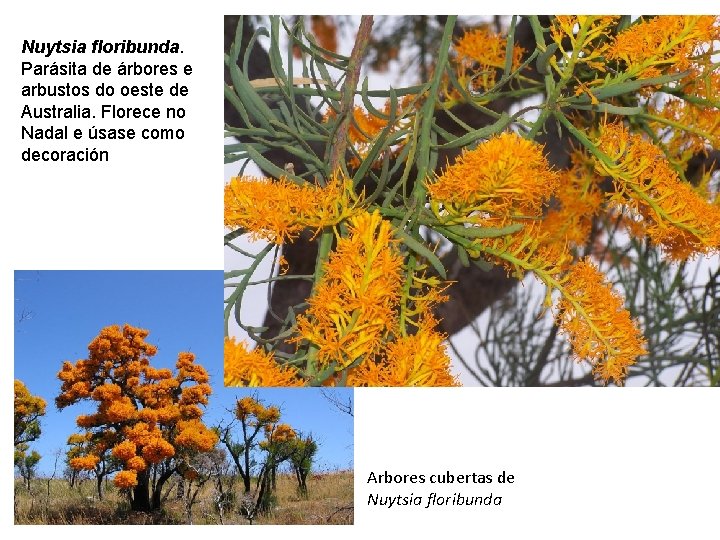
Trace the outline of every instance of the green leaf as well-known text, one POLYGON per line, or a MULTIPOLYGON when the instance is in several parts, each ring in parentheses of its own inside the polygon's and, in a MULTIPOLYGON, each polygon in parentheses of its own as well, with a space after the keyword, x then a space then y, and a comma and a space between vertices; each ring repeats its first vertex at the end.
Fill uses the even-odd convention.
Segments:
POLYGON ((645 109, 641 106, 630 107, 618 106, 606 103, 600 103, 596 105, 576 105, 572 106, 573 109, 582 110, 591 110, 599 112, 620 115, 635 115, 643 113, 645 109))
POLYGON ((477 259, 472 259, 472 263, 476 266, 482 270, 487 272, 491 270, 492 270, 493 266, 495 266, 491 263, 483 259, 477 259))
POLYGON ((481 139, 486 139, 493 135, 498 133, 504 129, 511 122, 511 118, 507 113, 503 112, 498 120, 492 124, 470 132, 450 142, 438 146, 438 148, 444 149, 449 148, 463 147, 468 145, 481 139))
POLYGON ((248 269, 244 269, 240 270, 235 270, 227 272, 224 272, 224 280, 230 279, 236 277, 245 275, 248 273, 248 269))
POLYGON ((458 257, 463 267, 469 267, 469 263, 470 265, 468 254, 464 247, 460 245, 456 245, 457 249, 458 257))
POLYGON ((292 174, 272 163, 258 152, 251 146, 247 146, 247 153, 258 166, 266 172, 277 178, 285 177, 300 185, 305 184, 304 180, 297 176, 292 174))
POLYGON ((636 91, 645 86, 660 85, 680 79, 688 75, 688 71, 677 74, 668 75, 639 80, 622 82, 594 90, 593 93, 598 99, 604 99, 636 91))
POLYGON ((558 48, 558 45, 555 43, 551 43, 544 52, 539 55, 536 61, 536 65, 538 73, 544 75, 549 74, 549 62, 558 48))
POLYGON ((484 228, 472 226, 473 227, 467 227, 463 225, 455 225, 443 227, 454 234, 468 239, 485 238, 495 238, 508 235, 517 232, 523 228, 523 224, 517 223, 501 228, 496 228, 488 227, 484 228))
POLYGON ((445 269, 437 255, 431 251, 428 247, 408 234, 403 228, 395 228, 396 233, 407 247, 428 261, 443 279, 447 279, 447 275, 445 269))

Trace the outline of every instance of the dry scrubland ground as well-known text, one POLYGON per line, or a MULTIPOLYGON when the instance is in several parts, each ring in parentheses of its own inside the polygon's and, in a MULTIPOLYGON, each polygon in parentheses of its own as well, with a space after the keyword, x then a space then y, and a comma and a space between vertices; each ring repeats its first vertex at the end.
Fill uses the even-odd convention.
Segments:
MULTIPOLYGON (((15 486, 15 524, 187 524, 184 500, 177 500, 173 489, 162 510, 152 514, 130 512, 126 498, 109 483, 103 501, 97 500, 94 481, 85 481, 80 488, 71 489, 67 481, 39 479, 33 481, 31 494, 18 479, 15 486)), ((353 524, 353 472, 333 472, 309 477, 308 482, 308 499, 303 499, 296 493, 297 484, 293 476, 285 475, 278 476, 277 496, 277 506, 271 514, 258 517, 253 524, 353 524)), ((192 510, 192 524, 221 524, 220 517, 213 501, 215 492, 209 482, 202 489, 192 510)), ((249 524, 234 508, 225 510, 223 520, 225 524, 249 524)))

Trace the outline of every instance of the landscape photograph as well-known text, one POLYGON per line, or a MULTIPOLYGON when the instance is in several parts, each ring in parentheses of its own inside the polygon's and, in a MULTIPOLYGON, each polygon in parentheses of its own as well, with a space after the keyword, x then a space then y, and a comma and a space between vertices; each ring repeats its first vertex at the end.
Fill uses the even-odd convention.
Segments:
POLYGON ((218 310, 222 272, 146 271, 19 271, 15 273, 14 490, 15 524, 204 524, 227 525, 280 524, 353 524, 353 389, 226 388, 223 383, 223 323, 218 310))

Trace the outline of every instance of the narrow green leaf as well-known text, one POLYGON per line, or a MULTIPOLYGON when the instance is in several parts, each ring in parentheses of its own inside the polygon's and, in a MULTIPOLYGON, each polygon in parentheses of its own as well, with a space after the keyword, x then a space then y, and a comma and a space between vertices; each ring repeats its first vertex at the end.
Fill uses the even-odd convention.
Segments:
POLYGON ((283 176, 300 185, 305 183, 303 179, 279 167, 271 162, 250 146, 247 146, 247 152, 253 161, 262 169, 267 173, 277 178, 283 177, 283 176))
POLYGON ((545 75, 549 73, 549 62, 558 48, 558 46, 555 42, 548 45, 546 50, 539 55, 536 61, 536 65, 538 73, 542 75, 545 75))
POLYGON ((395 231, 398 236, 406 246, 420 256, 426 259, 435 269, 442 278, 446 279, 447 275, 445 269, 437 255, 431 251, 428 247, 408 234, 403 228, 396 228, 395 231))
POLYGON ((619 115, 635 115, 643 113, 645 109, 641 106, 630 107, 618 106, 606 103, 600 103, 596 105, 576 105, 572 106, 573 109, 582 110, 590 110, 619 115))
POLYGON ((472 263, 476 266, 482 270, 487 272, 491 270, 494 266, 493 264, 483 259, 475 258, 476 259, 472 259, 472 263))
MULTIPOLYGON (((512 234, 522 229, 524 225, 517 223, 501 228, 495 228, 489 227, 483 228, 474 226, 468 227, 461 225, 454 225, 443 227, 445 229, 456 235, 469 239, 484 238, 495 238, 512 234)), ((439 232, 443 232, 441 228, 439 232)))
POLYGON ((464 247, 460 245, 456 245, 457 249, 458 257, 463 267, 469 267, 470 263, 469 261, 469 257, 467 252, 464 247))
POLYGON ((224 272, 224 278, 225 280, 240 276, 247 274, 248 270, 249 269, 244 269, 240 270, 235 270, 227 272, 224 272))
POLYGON ((636 91, 645 86, 660 85, 680 79, 688 75, 688 71, 680 73, 639 80, 629 81, 619 83, 593 90, 593 94, 600 100, 636 91))
POLYGON ((486 139, 493 135, 498 133, 511 123, 511 118, 507 113, 503 112, 499 119, 494 123, 470 132, 450 142, 438 146, 439 149, 462 147, 466 146, 481 139, 486 139))

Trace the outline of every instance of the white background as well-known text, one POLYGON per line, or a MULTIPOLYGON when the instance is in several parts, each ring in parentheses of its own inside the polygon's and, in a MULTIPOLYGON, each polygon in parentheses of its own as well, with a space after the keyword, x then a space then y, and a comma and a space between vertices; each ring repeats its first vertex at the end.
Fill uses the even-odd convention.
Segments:
MULTIPOLYGON (((3 168, 0 216, 2 231, 0 350, 2 354, 2 427, 9 432, 13 347, 13 269, 222 269, 223 259, 221 128, 223 111, 220 91, 223 14, 247 10, 297 11, 299 5, 283 2, 271 6, 238 2, 126 2, 121 4, 37 2, 6 8, 0 50, 2 61, 0 144, 3 168), (95 40, 179 41, 186 54, 159 56, 159 62, 188 63, 194 66, 184 140, 181 144, 121 144, 113 149, 110 164, 49 164, 20 162, 19 154, 28 144, 20 140, 20 49, 23 40, 95 40)), ((655 538, 718 538, 712 517, 720 505, 717 416, 719 392, 712 389, 381 389, 356 391, 356 510, 354 527, 292 527, 295 538, 408 534, 422 538, 448 533, 495 538, 587 538, 640 536, 655 538), (400 473, 496 473, 504 469, 516 475, 516 484, 502 488, 502 507, 450 510, 368 509, 368 493, 393 494, 466 491, 452 488, 366 486, 369 471, 400 473)), ((0 524, 4 534, 48 534, 44 528, 12 526, 11 449, 8 443, 0 452, 0 524)), ((399 14, 426 9, 423 5, 375 4, 352 5, 349 9, 399 14)), ((226 538, 240 534, 283 535, 288 529, 256 530, 214 527, 211 534, 226 538)), ((536 4, 505 3, 481 8, 521 12, 539 11, 536 4)), ((302 4, 303 12, 326 13, 349 7, 328 3, 302 4)), ((604 2, 595 11, 622 12, 632 8, 626 3, 604 2)), ((543 4, 540 11, 575 12, 572 4, 543 4)), ((122 527, 107 527, 90 532, 115 537, 128 534, 122 527)), ((53 528, 50 534, 75 538, 76 529, 53 528)), ((134 528, 131 534, 143 537, 159 534, 157 529, 134 528)), ((137 104, 173 105, 163 99, 137 99, 137 104)), ((702 11, 703 2, 683 2, 682 8, 702 11)), ((426 7, 451 11, 451 3, 426 7)), ((183 527, 181 535, 199 534, 197 530, 183 527)), ((645 4, 645 11, 658 12, 658 5, 645 4)))

